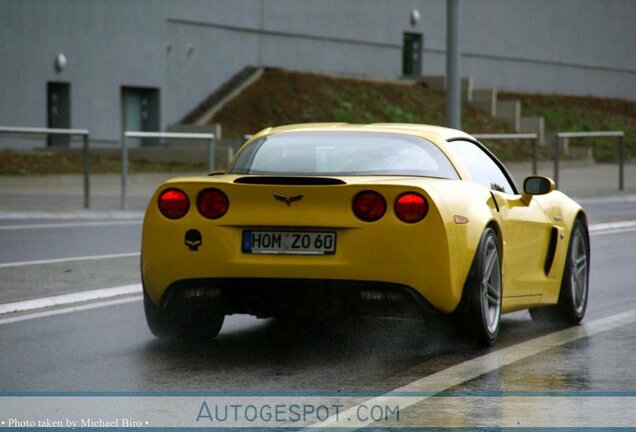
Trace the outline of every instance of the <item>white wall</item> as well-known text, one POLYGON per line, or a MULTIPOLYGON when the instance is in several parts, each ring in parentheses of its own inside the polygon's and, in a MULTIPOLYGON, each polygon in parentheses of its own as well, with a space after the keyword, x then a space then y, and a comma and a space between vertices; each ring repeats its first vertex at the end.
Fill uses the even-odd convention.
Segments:
MULTIPOLYGON (((162 126, 178 121, 230 77, 246 65, 278 66, 297 70, 394 77, 401 73, 402 39, 404 31, 419 32, 424 36, 423 73, 443 75, 445 67, 445 0, 1 0, 0 5, 0 126, 46 126, 46 82, 63 81, 71 83, 72 127, 91 129, 95 141, 118 142, 121 131, 121 86, 161 88, 162 126), (53 61, 58 53, 65 53, 69 65, 61 72, 56 72, 53 61), (414 26, 408 21, 412 9, 419 9, 422 19, 414 26)), ((523 91, 583 94, 636 99, 636 0, 463 0, 462 5, 462 28, 463 75, 473 75, 476 85, 523 91)))

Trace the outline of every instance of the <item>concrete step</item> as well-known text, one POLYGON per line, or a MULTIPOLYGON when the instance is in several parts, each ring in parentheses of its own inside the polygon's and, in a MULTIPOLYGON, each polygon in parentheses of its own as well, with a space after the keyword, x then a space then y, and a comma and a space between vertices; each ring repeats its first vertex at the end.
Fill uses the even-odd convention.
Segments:
MULTIPOLYGON (((429 76, 423 76, 418 79, 419 82, 425 84, 428 88, 444 92, 446 89, 446 77, 443 75, 433 75, 429 76)), ((462 102, 471 102, 473 99, 473 77, 463 77, 461 80, 462 102)))
POLYGON ((498 100, 496 106, 496 113, 495 118, 496 118, 505 122, 512 128, 514 132, 520 132, 521 128, 521 104, 519 100, 498 100))
POLYGON ((520 132, 525 133, 538 133, 538 142, 540 146, 545 145, 545 120, 543 116, 521 116, 520 121, 520 132))
POLYGON ((497 93, 497 89, 485 88, 479 88, 473 90, 473 98, 471 105, 481 110, 491 116, 505 122, 512 128, 514 132, 529 133, 537 133, 539 138, 539 145, 544 145, 545 141, 545 119, 541 116, 523 116, 520 100, 498 100, 497 93))
POLYGON ((493 117, 496 117, 497 113, 497 89, 491 88, 474 88, 473 91, 473 95, 471 105, 493 117))

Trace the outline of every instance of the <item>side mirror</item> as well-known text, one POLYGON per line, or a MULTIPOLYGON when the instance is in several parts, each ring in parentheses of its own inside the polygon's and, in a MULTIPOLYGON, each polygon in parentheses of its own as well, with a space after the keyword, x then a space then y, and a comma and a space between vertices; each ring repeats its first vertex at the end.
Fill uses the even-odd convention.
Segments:
POLYGON ((529 176, 524 180, 523 187, 523 193, 521 199, 527 205, 529 205, 533 195, 542 195, 550 193, 556 189, 556 185, 553 180, 547 177, 539 176, 529 176))

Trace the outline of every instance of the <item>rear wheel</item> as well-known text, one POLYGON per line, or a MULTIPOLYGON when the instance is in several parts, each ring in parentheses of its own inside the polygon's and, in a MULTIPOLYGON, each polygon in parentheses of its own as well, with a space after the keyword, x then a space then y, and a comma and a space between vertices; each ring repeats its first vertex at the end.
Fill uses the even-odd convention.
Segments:
POLYGON ((590 257, 588 232, 583 222, 578 218, 573 226, 566 259, 558 303, 554 306, 531 309, 530 314, 535 321, 552 323, 562 325, 577 325, 583 318, 586 311, 589 288, 589 263, 590 257))
POLYGON ((146 319, 149 328, 152 333, 159 338, 191 339, 211 339, 217 336, 221 329, 224 321, 224 314, 218 314, 210 313, 204 308, 192 307, 180 309, 179 311, 169 311, 154 303, 150 298, 144 288, 143 292, 144 298, 144 307, 146 319))
POLYGON ((167 315, 160 306, 154 304, 144 288, 143 292, 145 316, 147 324, 151 332, 157 337, 162 338, 170 337, 172 328, 166 315, 167 315))
POLYGON ((483 234, 474 260, 465 284, 462 301, 463 305, 459 308, 460 317, 468 333, 482 345, 492 345, 499 334, 502 298, 502 285, 501 262, 498 237, 494 229, 487 227, 483 234))

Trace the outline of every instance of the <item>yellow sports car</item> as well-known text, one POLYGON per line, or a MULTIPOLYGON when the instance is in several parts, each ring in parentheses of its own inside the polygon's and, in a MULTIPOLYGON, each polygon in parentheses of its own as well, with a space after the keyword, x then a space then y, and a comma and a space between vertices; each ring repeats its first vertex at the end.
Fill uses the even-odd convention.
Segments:
POLYGON ((529 308, 534 319, 554 319, 571 325, 581 321, 587 306, 590 251, 586 214, 578 204, 560 192, 550 178, 535 176, 526 178, 521 192, 502 163, 473 137, 461 131, 434 126, 407 124, 327 124, 296 125, 265 129, 253 137, 241 148, 224 173, 168 180, 157 189, 147 209, 143 226, 141 259, 146 318, 151 331, 159 337, 217 336, 226 314, 251 314, 260 317, 326 314, 420 317, 430 310, 457 318, 476 339, 487 344, 494 342, 499 332, 500 314, 529 308))

